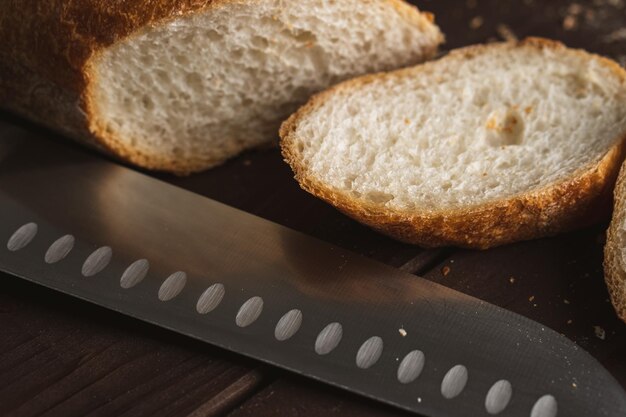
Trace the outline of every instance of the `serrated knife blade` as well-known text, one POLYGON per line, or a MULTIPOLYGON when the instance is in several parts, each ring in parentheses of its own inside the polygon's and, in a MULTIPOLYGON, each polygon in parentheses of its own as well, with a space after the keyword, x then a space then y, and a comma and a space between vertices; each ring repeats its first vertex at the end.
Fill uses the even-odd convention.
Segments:
POLYGON ((563 336, 524 317, 418 277, 394 269, 249 214, 167 184, 23 128, 0 122, 0 269, 33 282, 235 352, 425 416, 528 416, 532 417, 625 416, 626 395, 614 378, 592 357, 563 336))

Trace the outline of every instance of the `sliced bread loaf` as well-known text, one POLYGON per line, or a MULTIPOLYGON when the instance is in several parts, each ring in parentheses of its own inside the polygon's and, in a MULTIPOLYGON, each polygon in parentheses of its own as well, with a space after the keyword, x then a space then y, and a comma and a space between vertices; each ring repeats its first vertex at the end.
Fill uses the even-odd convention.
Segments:
POLYGON ((604 252, 604 268, 605 278, 612 302, 619 317, 626 322, 626 164, 624 164, 620 172, 614 194, 614 207, 613 216, 607 234, 607 240, 604 252))
POLYGON ((9 1, 0 14, 0 107, 15 111, 74 137, 103 148, 122 158, 146 168, 186 173, 211 167, 245 149, 274 141, 281 122, 313 93, 352 76, 416 64, 434 55, 443 38, 431 16, 399 0, 132 0, 111 2, 107 0, 44 0, 35 2, 9 1))
POLYGON ((454 51, 442 59, 412 68, 350 80, 316 96, 284 123, 281 129, 282 152, 303 188, 371 227, 403 241, 429 247, 449 245, 484 248, 553 234, 589 223, 608 213, 611 191, 626 148, 626 71, 612 61, 548 40, 533 38, 517 43, 504 43, 470 47, 454 51))

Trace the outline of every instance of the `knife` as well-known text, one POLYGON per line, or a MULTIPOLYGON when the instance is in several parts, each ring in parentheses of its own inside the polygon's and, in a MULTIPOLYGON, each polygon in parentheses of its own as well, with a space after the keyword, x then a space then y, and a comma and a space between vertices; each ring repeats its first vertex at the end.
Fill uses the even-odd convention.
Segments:
POLYGON ((159 181, 52 138, 52 134, 38 133, 0 121, 0 270, 53 289, 206 342, 415 413, 434 417, 457 416, 625 416, 626 395, 618 383, 595 359, 565 337, 522 316, 426 280, 373 261, 257 217, 159 181))

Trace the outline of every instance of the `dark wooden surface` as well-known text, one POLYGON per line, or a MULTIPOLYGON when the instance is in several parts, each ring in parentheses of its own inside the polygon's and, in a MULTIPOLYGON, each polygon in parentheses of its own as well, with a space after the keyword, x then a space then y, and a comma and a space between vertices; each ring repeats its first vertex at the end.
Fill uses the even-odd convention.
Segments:
MULTIPOLYGON (((0 415, 21 416, 239 416, 314 416, 323 415, 388 416, 405 414, 393 409, 247 359, 36 286, 5 274, 0 277, 0 415)), ((387 239, 339 214, 334 209, 300 191, 276 149, 246 154, 212 171, 184 179, 158 174, 161 179, 274 221, 501 306, 538 321, 566 335, 594 355, 626 387, 626 325, 616 320, 603 281, 601 262, 606 224, 553 238, 515 244, 483 252, 451 249, 426 251, 387 239), (604 338, 596 334, 601 328, 604 338)), ((626 34, 620 30, 626 23, 626 0, 559 1, 521 0, 424 0, 414 2, 424 9, 433 11, 448 40, 446 50, 467 44, 532 35, 545 36, 607 55, 626 65, 626 34)))

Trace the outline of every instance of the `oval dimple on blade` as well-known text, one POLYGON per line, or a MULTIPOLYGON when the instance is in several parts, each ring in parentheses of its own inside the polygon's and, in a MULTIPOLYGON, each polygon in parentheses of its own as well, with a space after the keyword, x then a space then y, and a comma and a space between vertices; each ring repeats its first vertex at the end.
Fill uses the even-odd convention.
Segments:
POLYGON ((7 243, 7 250, 14 252, 24 248, 31 242, 37 233, 38 227, 36 223, 32 222, 23 225, 14 232, 9 239, 7 243))
POLYGON ((456 365, 447 372, 442 381, 441 388, 441 392, 444 398, 451 399, 456 397, 461 394, 465 387, 467 383, 468 379, 468 372, 466 367, 462 365, 456 365))
POLYGON ((111 259, 112 255, 112 250, 109 246, 104 246, 99 248, 90 254, 83 264, 82 269, 82 275, 86 277, 90 277, 95 275, 105 269, 109 263, 111 259))
POLYGON ((321 355, 325 355, 329 353, 336 348, 339 344, 342 338, 343 334, 343 329, 341 324, 337 322, 334 322, 327 325, 319 334, 316 340, 315 345, 315 350, 317 354, 321 355))
POLYGON ((45 262, 49 264, 53 264, 58 262, 65 258, 70 252, 73 248, 75 242, 75 238, 70 234, 61 237, 51 244, 46 253, 44 257, 45 262))
POLYGON ((197 302, 196 309, 199 314, 206 314, 212 311, 219 306, 225 294, 225 289, 223 284, 219 283, 215 283, 205 290, 199 298, 197 302))
POLYGON ((359 349, 356 356, 356 363, 359 368, 363 369, 367 369, 374 365, 379 359, 382 354, 383 348, 383 340, 377 336, 373 336, 364 342, 359 349))
POLYGON ((168 301, 174 298, 182 291, 186 284, 187 276, 185 272, 179 271, 170 275, 162 284, 159 289, 158 296, 159 300, 164 301, 168 301))
POLYGON ((403 384, 407 384, 412 382, 419 377, 423 369, 425 362, 425 357, 422 351, 418 350, 413 350, 406 355, 400 364, 398 368, 397 375, 398 381, 403 384))
POLYGON ((275 338, 279 341, 283 341, 287 340, 293 336, 301 327, 302 321, 303 316, 301 311, 297 309, 292 309, 284 315, 281 318, 278 322, 275 329, 275 338))
POLYGON ((558 411, 557 402, 554 396, 550 395, 545 395, 540 398, 536 402, 533 407, 530 416, 533 417, 556 417, 558 411))
POLYGON ((485 407, 488 413, 493 415, 501 413, 508 405, 512 396, 512 387, 509 381, 505 380, 500 380, 493 384, 493 385, 488 392, 485 401, 485 407))
POLYGON ((236 316, 236 322, 237 326, 244 328, 252 324, 260 315, 262 311, 263 307, 263 300, 261 297, 255 296, 246 301, 240 308, 236 316))
POLYGON ((148 272, 150 264, 148 260, 144 259, 139 259, 131 264, 123 273, 120 279, 120 286, 125 289, 129 289, 135 286, 141 282, 146 276, 148 272))

